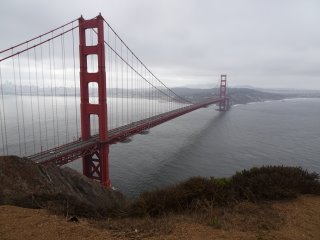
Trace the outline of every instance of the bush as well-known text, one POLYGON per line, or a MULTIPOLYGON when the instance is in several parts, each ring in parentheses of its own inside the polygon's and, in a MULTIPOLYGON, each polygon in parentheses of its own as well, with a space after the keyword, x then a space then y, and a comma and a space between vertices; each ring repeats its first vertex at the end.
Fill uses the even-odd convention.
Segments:
POLYGON ((254 201, 261 200, 275 200, 293 198, 300 194, 320 194, 320 190, 319 175, 316 173, 309 173, 305 170, 299 167, 269 166, 266 167, 254 168, 237 173, 231 178, 232 186, 235 195, 237 199, 254 201))
POLYGON ((320 194, 320 188, 319 175, 315 173, 309 173, 301 168, 297 167, 267 166, 266 167, 254 168, 237 173, 230 178, 211 178, 193 177, 177 185, 142 193, 128 208, 128 214, 132 216, 142 216, 146 215, 155 216, 171 212, 193 211, 210 206, 225 206, 237 202, 245 200, 254 201, 288 199, 293 198, 300 194, 320 194))
POLYGON ((153 216, 159 215, 166 212, 178 212, 186 210, 192 210, 198 208, 200 203, 203 204, 207 202, 214 203, 221 205, 229 201, 228 196, 230 185, 228 184, 222 184, 218 181, 200 177, 194 177, 177 185, 161 189, 158 189, 143 193, 139 196, 137 200, 132 203, 129 210, 130 214, 136 216, 148 215, 153 216))

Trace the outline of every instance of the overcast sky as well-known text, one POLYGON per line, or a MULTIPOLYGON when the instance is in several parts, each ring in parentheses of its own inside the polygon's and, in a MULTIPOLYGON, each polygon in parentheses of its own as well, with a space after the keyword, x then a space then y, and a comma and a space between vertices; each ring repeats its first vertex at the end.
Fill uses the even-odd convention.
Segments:
POLYGON ((0 27, 1 31, 0 44, 1 50, 77 18, 82 14, 86 18, 91 18, 101 12, 104 17, 145 64, 161 79, 169 86, 180 86, 210 88, 215 85, 221 73, 228 74, 229 84, 235 86, 251 85, 256 87, 320 89, 320 0, 160 0, 156 1, 146 0, 54 0, 50 1, 40 0, 0 0, 0 27))

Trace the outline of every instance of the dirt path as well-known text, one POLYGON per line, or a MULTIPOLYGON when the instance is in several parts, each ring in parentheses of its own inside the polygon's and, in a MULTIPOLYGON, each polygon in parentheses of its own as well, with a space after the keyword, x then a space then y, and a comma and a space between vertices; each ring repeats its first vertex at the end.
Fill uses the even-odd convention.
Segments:
POLYGON ((254 240, 277 239, 298 240, 311 239, 320 240, 320 197, 310 196, 302 196, 295 200, 256 205, 251 203, 246 203, 240 204, 232 209, 226 209, 210 222, 200 221, 195 217, 185 216, 171 216, 156 220, 150 219, 97 221, 95 222, 84 219, 80 219, 78 223, 67 222, 65 218, 60 216, 49 215, 47 211, 21 208, 12 206, 0 206, 0 239, 42 239, 46 240, 57 239, 161 239, 233 239, 254 240))

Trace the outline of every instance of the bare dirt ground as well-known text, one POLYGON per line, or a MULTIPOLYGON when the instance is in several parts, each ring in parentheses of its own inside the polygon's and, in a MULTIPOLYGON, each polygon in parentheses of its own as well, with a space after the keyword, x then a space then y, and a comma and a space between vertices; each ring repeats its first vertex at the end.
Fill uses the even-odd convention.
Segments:
POLYGON ((173 239, 236 239, 251 240, 284 239, 289 240, 320 239, 320 196, 305 195, 293 200, 277 202, 255 204, 246 202, 237 205, 231 208, 221 209, 214 209, 209 212, 190 215, 172 215, 156 218, 127 219, 91 220, 83 218, 79 219, 79 222, 69 222, 63 217, 50 214, 45 210, 29 209, 6 205, 0 206, 0 239, 33 239, 38 240, 43 239, 47 240, 56 239, 173 239))

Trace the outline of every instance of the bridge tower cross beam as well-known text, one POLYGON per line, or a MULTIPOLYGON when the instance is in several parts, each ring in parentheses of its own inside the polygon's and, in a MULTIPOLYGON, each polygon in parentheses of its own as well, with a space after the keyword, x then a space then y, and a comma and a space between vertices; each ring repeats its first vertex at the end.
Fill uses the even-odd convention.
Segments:
POLYGON ((104 28, 103 26, 104 22, 103 18, 100 13, 95 19, 86 20, 81 16, 79 19, 79 41, 80 75, 80 88, 81 104, 80 108, 81 112, 81 134, 82 140, 87 140, 91 138, 91 124, 90 115, 97 115, 99 123, 99 144, 96 152, 92 154, 83 157, 83 174, 88 177, 100 181, 104 186, 111 187, 109 176, 109 151, 108 136, 107 113, 106 79, 105 64, 104 28), (92 104, 89 100, 89 83, 93 83, 93 82, 98 84, 98 104, 92 104), (98 37, 97 45, 89 46, 86 41, 86 29, 95 29, 98 37), (98 60, 98 72, 88 72, 88 55, 96 55, 98 60))
POLYGON ((221 76, 220 83, 220 97, 221 101, 219 103, 219 111, 225 111, 229 109, 229 98, 227 96, 227 76, 226 74, 222 74, 221 76))

